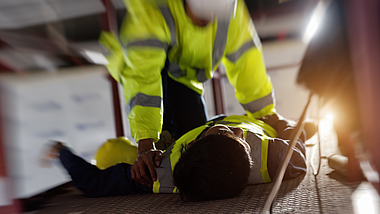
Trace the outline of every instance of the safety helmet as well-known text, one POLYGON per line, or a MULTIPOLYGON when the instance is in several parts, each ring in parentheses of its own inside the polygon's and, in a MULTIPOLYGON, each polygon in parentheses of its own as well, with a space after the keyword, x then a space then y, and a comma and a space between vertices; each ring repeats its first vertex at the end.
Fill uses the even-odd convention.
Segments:
POLYGON ((108 139, 98 150, 95 156, 96 163, 95 165, 100 169, 105 169, 111 166, 115 165, 119 163, 124 163, 133 164, 137 158, 137 145, 124 137, 120 137, 115 139, 108 139))
POLYGON ((218 17, 218 19, 223 19, 225 20, 235 16, 236 10, 237 0, 186 0, 187 3, 190 8, 192 13, 198 18, 211 21, 212 20, 216 17, 218 17))

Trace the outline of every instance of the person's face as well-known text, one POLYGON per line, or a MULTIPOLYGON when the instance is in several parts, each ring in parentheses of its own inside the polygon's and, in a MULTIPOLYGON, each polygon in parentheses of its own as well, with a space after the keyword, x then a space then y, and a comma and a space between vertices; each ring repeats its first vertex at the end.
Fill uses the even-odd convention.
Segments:
POLYGON ((185 3, 185 9, 188 15, 193 22, 193 24, 198 25, 196 26, 204 27, 206 26, 213 21, 215 17, 211 16, 208 18, 207 19, 198 17, 195 15, 193 13, 191 9, 188 5, 186 1, 185 3))
MULTIPOLYGON (((208 135, 213 135, 211 134, 218 135, 224 135, 229 137, 230 135, 235 136, 239 138, 240 139, 239 142, 246 148, 248 152, 250 152, 250 148, 249 144, 245 141, 243 129, 229 126, 221 125, 215 125, 206 131, 200 138, 201 139, 207 136, 208 135)), ((194 141, 190 143, 188 145, 189 148, 194 141)))

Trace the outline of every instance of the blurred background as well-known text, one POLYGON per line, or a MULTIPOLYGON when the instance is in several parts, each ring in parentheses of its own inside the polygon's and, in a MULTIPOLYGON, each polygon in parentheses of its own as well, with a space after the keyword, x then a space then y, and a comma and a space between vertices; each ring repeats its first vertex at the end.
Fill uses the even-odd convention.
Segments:
MULTIPOLYGON (((69 143, 81 157, 89 162, 100 145, 110 138, 125 136, 131 139, 122 90, 112 79, 104 66, 107 62, 98 40, 101 30, 117 31, 126 12, 124 3, 120 0, 0 0, 0 130, 0 212, 25 212, 24 201, 66 183, 71 179, 58 167, 42 167, 38 158, 52 139, 69 143)), ((277 110, 282 116, 298 121, 310 94, 314 94, 309 110, 309 118, 320 119, 324 122, 320 128, 334 131, 339 152, 344 158, 345 175, 351 182, 367 181, 376 193, 373 200, 379 205, 376 196, 379 192, 380 146, 377 134, 379 130, 379 75, 380 49, 380 4, 375 0, 361 1, 349 0, 345 1, 291 0, 245 0, 263 45, 265 64, 274 86, 277 110)), ((219 114, 245 114, 235 97, 234 90, 221 67, 215 74, 213 79, 204 83, 206 104, 209 118, 219 114)))

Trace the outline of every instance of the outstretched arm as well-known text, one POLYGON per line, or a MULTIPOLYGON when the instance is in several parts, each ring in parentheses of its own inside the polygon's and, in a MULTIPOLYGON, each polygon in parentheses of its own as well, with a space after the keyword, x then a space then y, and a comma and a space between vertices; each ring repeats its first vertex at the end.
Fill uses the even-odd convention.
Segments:
POLYGON ((152 192, 152 188, 131 179, 131 165, 124 163, 117 164, 104 170, 100 170, 95 166, 87 162, 73 153, 70 149, 60 142, 55 142, 48 150, 45 158, 58 158, 72 179, 73 185, 82 191, 87 197, 97 197, 121 195, 139 194, 152 192))
POLYGON ((235 18, 231 20, 229 28, 227 44, 226 45, 226 54, 223 63, 225 65, 227 72, 227 76, 230 82, 235 89, 236 98, 242 105, 246 111, 247 115, 254 118, 259 118, 275 112, 275 104, 272 84, 269 76, 266 72, 261 43, 250 16, 249 12, 243 0, 239 0, 235 18))

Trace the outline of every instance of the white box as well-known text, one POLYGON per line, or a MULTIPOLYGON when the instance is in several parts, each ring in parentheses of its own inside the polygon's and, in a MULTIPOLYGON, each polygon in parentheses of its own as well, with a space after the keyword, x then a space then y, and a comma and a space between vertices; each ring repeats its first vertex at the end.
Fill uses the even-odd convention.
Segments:
POLYGON ((69 181, 70 177, 56 160, 51 168, 42 167, 40 159, 50 139, 65 142, 72 146, 79 156, 89 161, 97 150, 99 146, 109 138, 115 138, 115 130, 112 100, 111 84, 107 77, 107 70, 102 66, 91 66, 66 69, 62 69, 56 73, 39 72, 18 75, 14 74, 0 76, 1 97, 1 104, 0 108, 2 117, 3 137, 8 175, 12 180, 16 198, 27 198, 69 181))

